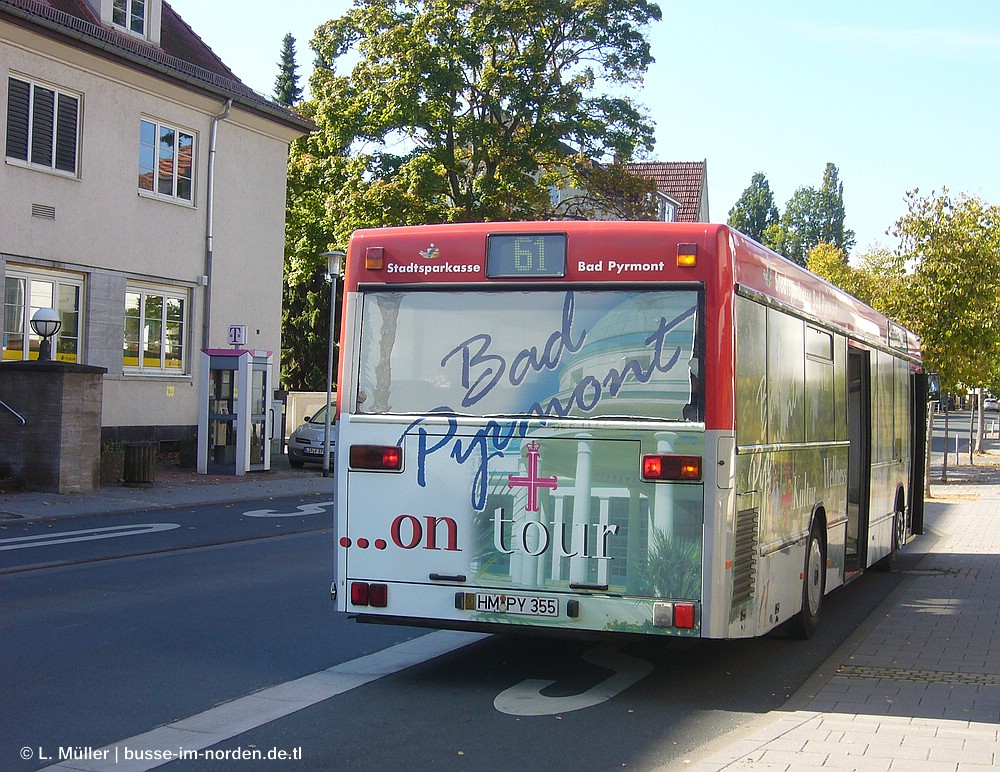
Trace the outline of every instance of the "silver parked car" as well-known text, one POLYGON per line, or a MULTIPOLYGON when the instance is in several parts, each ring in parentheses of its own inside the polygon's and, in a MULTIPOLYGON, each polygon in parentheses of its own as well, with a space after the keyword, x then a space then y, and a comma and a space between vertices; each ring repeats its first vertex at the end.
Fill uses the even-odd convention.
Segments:
MULTIPOLYGON (((289 465, 294 468, 302 468, 305 463, 323 464, 323 460, 325 428, 327 407, 322 407, 314 415, 305 417, 305 422, 296 428, 289 437, 287 448, 289 465)), ((334 412, 331 412, 331 432, 330 436, 331 444, 330 452, 332 469, 332 459, 336 446, 335 423, 335 407, 330 406, 334 412)))

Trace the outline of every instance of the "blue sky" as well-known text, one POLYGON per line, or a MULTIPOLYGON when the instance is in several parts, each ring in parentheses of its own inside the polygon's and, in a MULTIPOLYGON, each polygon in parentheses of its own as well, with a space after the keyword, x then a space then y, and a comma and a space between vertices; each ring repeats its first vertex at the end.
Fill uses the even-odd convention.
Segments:
MULTIPOLYGON (((652 160, 687 161, 707 159, 711 220, 722 222, 756 171, 766 174, 780 210, 799 186, 819 186, 826 162, 836 163, 844 186, 847 226, 857 232, 857 251, 876 243, 893 248, 897 241, 884 233, 905 211, 904 194, 915 187, 926 194, 944 187, 1000 205, 1000 3, 996 0, 953 0, 947 3, 918 0, 839 0, 835 4, 794 0, 661 0, 663 19, 649 31, 655 62, 637 99, 647 107, 658 128, 652 160)), ((262 93, 272 94, 282 38, 289 31, 296 39, 301 84, 305 87, 313 57, 308 44, 317 25, 348 10, 348 0, 214 0, 167 0, 181 16, 244 82, 262 93)))

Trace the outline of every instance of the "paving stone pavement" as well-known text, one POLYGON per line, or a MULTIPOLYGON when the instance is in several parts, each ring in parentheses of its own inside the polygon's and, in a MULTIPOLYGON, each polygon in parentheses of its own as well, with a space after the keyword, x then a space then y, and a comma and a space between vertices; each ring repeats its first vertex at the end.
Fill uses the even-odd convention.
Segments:
POLYGON ((720 770, 843 770, 929 772, 968 772, 1000 768, 1000 542, 1000 484, 989 482, 932 486, 932 498, 926 503, 925 524, 939 539, 902 584, 834 656, 828 679, 813 678, 779 711, 772 712, 748 730, 722 738, 696 756, 666 768, 714 772, 720 770))

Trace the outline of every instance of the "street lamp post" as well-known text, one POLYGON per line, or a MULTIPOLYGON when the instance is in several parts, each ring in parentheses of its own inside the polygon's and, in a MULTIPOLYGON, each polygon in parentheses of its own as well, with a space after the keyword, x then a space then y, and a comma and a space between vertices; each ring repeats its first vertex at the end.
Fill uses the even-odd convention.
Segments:
POLYGON ((342 250, 330 250, 321 255, 327 258, 328 274, 330 285, 330 308, 328 338, 327 388, 324 431, 323 476, 327 477, 331 476, 330 462, 331 438, 331 411, 333 368, 334 355, 335 303, 337 278, 342 275, 344 262, 346 255, 342 250))
POLYGON ((40 308, 31 317, 30 324, 34 332, 42 338, 39 347, 39 361, 52 361, 51 338, 61 329, 61 321, 57 311, 51 308, 40 308))

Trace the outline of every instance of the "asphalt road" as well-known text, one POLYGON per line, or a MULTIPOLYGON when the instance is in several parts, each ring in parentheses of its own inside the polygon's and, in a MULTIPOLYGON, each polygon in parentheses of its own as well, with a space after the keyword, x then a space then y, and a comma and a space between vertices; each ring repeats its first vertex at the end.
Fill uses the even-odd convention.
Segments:
POLYGON ((0 574, 40 567, 80 563, 126 556, 155 553, 332 528, 333 503, 328 497, 314 495, 284 498, 262 498, 256 501, 240 501, 112 515, 100 514, 68 519, 29 521, 10 520, 0 524, 0 574))
POLYGON ((45 529, 51 545, 0 552, 9 569, 12 552, 32 553, 35 563, 0 576, 0 769, 39 769, 65 755, 113 746, 118 753, 141 747, 183 748, 225 757, 171 762, 178 770, 263 768, 244 756, 256 752, 298 753, 298 769, 562 769, 657 768, 783 704, 901 581, 902 573, 866 575, 828 597, 819 634, 806 642, 778 637, 680 646, 664 640, 630 639, 609 644, 534 637, 472 636, 457 643, 424 630, 360 625, 335 612, 328 596, 333 553, 326 511, 283 517, 249 517, 247 511, 291 512, 314 500, 265 506, 205 507, 56 523, 45 529), (122 526, 136 528, 153 523, 173 523, 179 527, 130 536, 61 543, 59 533, 122 526), (193 725, 222 727, 218 741, 200 747, 193 725), (433 659, 411 647, 424 646, 429 653, 460 646, 433 659), (124 558, 101 550, 146 552, 124 558), (84 562, 70 563, 74 549, 84 562), (167 726, 152 738, 143 734, 167 726))

